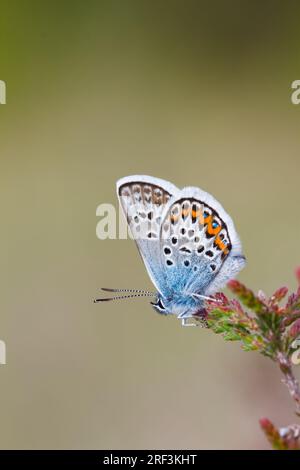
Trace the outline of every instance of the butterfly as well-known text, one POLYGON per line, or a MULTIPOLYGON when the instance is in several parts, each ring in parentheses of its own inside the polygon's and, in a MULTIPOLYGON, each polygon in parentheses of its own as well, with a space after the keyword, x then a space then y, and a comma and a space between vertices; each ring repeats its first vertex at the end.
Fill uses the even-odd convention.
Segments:
POLYGON ((143 296, 152 296, 156 298, 151 304, 158 313, 168 315, 173 314, 186 326, 196 324, 188 320, 205 318, 205 302, 239 272, 245 265, 245 257, 242 253, 241 243, 231 218, 216 199, 208 193, 196 187, 187 187, 179 189, 169 182, 162 179, 143 175, 135 175, 122 178, 117 182, 117 194, 129 227, 150 278, 156 289, 155 293, 142 290, 128 289, 102 289, 106 291, 127 293, 126 295, 94 300, 96 302, 143 296))

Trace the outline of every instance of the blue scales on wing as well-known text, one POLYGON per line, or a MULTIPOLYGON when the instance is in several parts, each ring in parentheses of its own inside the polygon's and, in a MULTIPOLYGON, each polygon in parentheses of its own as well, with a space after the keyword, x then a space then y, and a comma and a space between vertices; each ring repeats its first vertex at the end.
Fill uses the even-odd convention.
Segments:
POLYGON ((162 224, 160 237, 162 262, 165 266, 165 273, 169 287, 175 292, 179 291, 183 294, 200 294, 204 295, 220 271, 230 253, 232 246, 227 226, 216 211, 206 203, 191 197, 184 197, 174 201, 169 207, 162 224))

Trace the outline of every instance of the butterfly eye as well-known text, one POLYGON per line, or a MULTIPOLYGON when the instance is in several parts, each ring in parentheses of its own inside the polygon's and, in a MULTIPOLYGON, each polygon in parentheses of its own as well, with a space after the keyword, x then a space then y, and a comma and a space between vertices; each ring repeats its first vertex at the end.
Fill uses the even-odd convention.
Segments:
POLYGON ((161 299, 160 297, 156 303, 155 302, 151 302, 152 305, 160 311, 165 311, 166 309, 166 308, 163 303, 161 299))
POLYGON ((159 299, 157 303, 157 305, 161 310, 165 310, 166 309, 164 305, 165 304, 163 304, 161 299, 159 299))

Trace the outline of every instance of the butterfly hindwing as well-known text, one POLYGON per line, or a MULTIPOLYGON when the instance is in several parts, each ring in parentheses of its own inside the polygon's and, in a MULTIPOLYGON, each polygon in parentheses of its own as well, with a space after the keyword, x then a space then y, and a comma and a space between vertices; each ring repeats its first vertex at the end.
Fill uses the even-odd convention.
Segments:
POLYGON ((221 206, 212 196, 197 188, 185 188, 180 193, 178 198, 172 200, 165 214, 160 233, 162 262, 164 266, 167 283, 174 292, 179 291, 188 294, 198 293, 203 294, 212 293, 222 286, 241 269, 245 259, 239 256, 239 241, 231 219, 221 206), (231 259, 235 259, 234 264, 231 259))

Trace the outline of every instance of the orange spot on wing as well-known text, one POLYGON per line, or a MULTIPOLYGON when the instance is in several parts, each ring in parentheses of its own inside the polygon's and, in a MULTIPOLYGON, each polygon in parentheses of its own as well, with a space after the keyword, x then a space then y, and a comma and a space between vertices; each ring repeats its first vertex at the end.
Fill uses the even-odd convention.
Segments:
POLYGON ((203 212, 201 211, 199 211, 199 223, 202 225, 204 225, 205 221, 203 214, 203 212))
POLYGON ((215 242, 214 242, 216 246, 222 250, 224 254, 224 255, 228 255, 229 251, 228 247, 222 241, 220 237, 216 237, 215 242))
POLYGON ((215 228, 213 228, 212 224, 212 220, 210 220, 207 226, 207 232, 211 235, 219 235, 217 234, 221 231, 222 227, 220 225, 215 228))
POLYGON ((228 254, 228 252, 229 252, 227 247, 226 246, 219 237, 216 237, 215 242, 214 240, 215 245, 219 247, 219 249, 220 249, 226 254, 228 254), (227 252, 225 253, 225 250, 227 250, 227 252))

